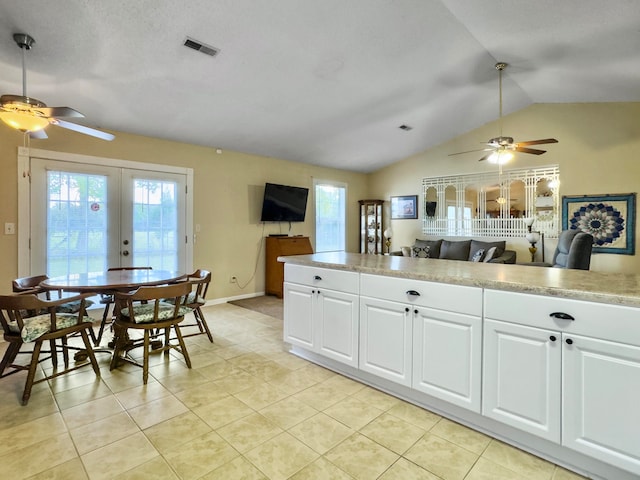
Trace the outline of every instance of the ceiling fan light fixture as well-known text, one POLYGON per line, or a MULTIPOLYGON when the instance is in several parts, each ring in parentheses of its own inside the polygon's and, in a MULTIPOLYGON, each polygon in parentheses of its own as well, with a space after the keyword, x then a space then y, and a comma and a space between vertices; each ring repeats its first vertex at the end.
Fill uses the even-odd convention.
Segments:
POLYGON ((508 163, 509 161, 513 159, 514 155, 511 151, 504 149, 500 149, 495 151, 488 156, 487 161, 492 164, 496 164, 501 165, 508 163))
POLYGON ((49 125, 49 121, 46 118, 32 115, 28 113, 24 113, 17 111, 5 111, 0 113, 0 118, 4 123, 13 128, 25 132, 34 132, 42 130, 49 125))

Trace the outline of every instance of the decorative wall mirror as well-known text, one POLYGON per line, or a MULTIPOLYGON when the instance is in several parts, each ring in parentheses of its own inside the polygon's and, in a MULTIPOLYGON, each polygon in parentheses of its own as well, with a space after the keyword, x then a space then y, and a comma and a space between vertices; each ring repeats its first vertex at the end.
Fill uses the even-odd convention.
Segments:
POLYGON ((489 237, 520 237, 526 235, 528 228, 525 219, 534 218, 533 229, 549 237, 557 237, 560 230, 560 218, 558 189, 559 183, 559 166, 554 165, 537 168, 439 177, 428 177, 423 179, 423 234, 431 235, 489 237))

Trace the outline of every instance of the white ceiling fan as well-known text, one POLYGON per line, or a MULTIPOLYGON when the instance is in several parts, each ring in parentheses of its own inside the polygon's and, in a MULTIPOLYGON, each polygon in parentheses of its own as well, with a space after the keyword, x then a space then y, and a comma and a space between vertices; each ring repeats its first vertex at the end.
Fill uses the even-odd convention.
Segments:
POLYGON ((1 95, 0 100, 0 119, 5 123, 15 129, 28 133, 33 138, 45 139, 47 135, 44 130, 50 124, 109 141, 114 139, 114 135, 84 126, 59 119, 58 117, 85 117, 82 113, 69 107, 48 107, 44 102, 27 96, 25 56, 26 51, 31 49, 35 41, 29 34, 20 33, 13 35, 14 40, 22 52, 23 90, 22 95, 1 95))
POLYGON ((502 131, 502 76, 503 70, 509 65, 503 62, 499 62, 494 65, 499 73, 499 114, 500 136, 490 139, 486 144, 489 148, 478 149, 454 153, 448 155, 450 156, 482 151, 483 152, 491 152, 484 155, 479 161, 487 160, 491 163, 502 165, 512 159, 515 152, 539 155, 546 153, 546 150, 528 148, 528 146, 545 144, 558 143, 558 140, 551 138, 520 142, 515 142, 512 137, 503 136, 502 131))

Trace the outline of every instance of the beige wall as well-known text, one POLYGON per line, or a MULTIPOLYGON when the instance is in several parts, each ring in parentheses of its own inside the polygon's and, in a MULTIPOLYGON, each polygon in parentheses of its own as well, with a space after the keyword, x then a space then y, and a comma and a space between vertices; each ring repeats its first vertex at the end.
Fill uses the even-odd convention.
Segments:
MULTIPOLYGON (((640 186, 640 103, 608 103, 604 104, 554 104, 534 105, 503 118, 503 132, 518 141, 552 137, 559 140, 558 144, 540 146, 548 152, 539 156, 520 154, 506 168, 522 168, 556 164, 560 165, 560 195, 613 194, 637 192, 640 186)), ((391 195, 422 194, 422 177, 480 172, 497 167, 476 160, 483 155, 473 153, 450 157, 450 153, 480 148, 488 139, 499 135, 498 123, 494 122, 369 175, 369 196, 388 200, 391 195)), ((591 270, 630 273, 640 273, 640 255, 593 254, 591 270)), ((419 220, 394 220, 392 224, 394 234, 392 250, 404 245, 411 245, 415 238, 422 238, 422 209, 419 220)), ((525 239, 508 239, 507 246, 518 251, 518 261, 523 262, 530 260, 525 239)), ((556 243, 549 240, 546 244, 546 260, 550 260, 556 243)), ((636 237, 639 241, 640 230, 636 219, 636 237)), ((638 244, 635 251, 640 252, 638 244)))
MULTIPOLYGON (((357 251, 358 199, 366 197, 366 175, 334 169, 322 168, 300 163, 229 151, 217 154, 216 149, 115 132, 116 140, 108 142, 50 126, 48 140, 31 140, 31 148, 194 168, 194 225, 199 224, 201 229, 194 247, 194 268, 208 268, 214 273, 209 298, 224 298, 264 291, 264 260, 263 235, 288 232, 288 224, 263 224, 259 222, 262 194, 265 181, 312 188, 313 178, 348 183, 349 224, 348 250, 357 251), (237 276, 240 285, 248 284, 242 289, 228 282, 231 275, 237 276)), ((0 161, 2 176, 0 180, 0 247, 5 259, 0 264, 0 293, 9 292, 11 280, 17 276, 17 235, 4 235, 4 222, 17 222, 17 148, 23 145, 23 135, 0 124, 0 161)), ((305 223, 293 223, 292 234, 312 235, 314 218, 313 201, 310 194, 305 223)))
MULTIPOLYGON (((214 277, 210 298, 224 298, 264 291, 264 251, 261 247, 263 235, 281 232, 278 224, 261 225, 259 221, 262 188, 266 182, 312 187, 313 177, 348 183, 348 251, 358 251, 358 199, 379 198, 388 200, 391 195, 421 194, 421 178, 431 176, 479 172, 491 167, 484 162, 479 163, 475 154, 447 157, 449 153, 471 149, 499 133, 496 121, 439 146, 368 175, 317 167, 300 163, 229 151, 217 155, 215 149, 116 132, 116 141, 106 142, 53 127, 49 129, 49 140, 32 140, 33 148, 194 168, 194 223, 201 226, 194 249, 194 266, 211 269, 214 277), (228 283, 230 275, 236 275, 244 289, 228 283)), ((504 118, 504 132, 518 140, 556 137, 560 143, 548 146, 548 153, 541 156, 519 155, 512 164, 514 168, 559 164, 561 171, 561 195, 603 194, 637 192, 640 181, 640 103, 582 104, 535 105, 504 118)), ((0 124, 0 186, 0 227, 6 222, 17 222, 16 153, 24 141, 21 134, 0 124)), ((3 228, 0 232, 0 247, 5 259, 0 265, 0 292, 9 292, 11 279, 17 276, 17 235, 4 235, 3 228)), ((640 256, 597 254, 592 257, 592 270, 634 273, 640 273, 640 256)), ((422 211, 418 220, 393 220, 392 250, 413 243, 413 239, 424 236, 421 232, 422 211)), ((292 234, 313 235, 313 209, 309 208, 305 224, 293 224, 292 234)), ((510 239, 507 246, 518 251, 518 261, 528 260, 527 243, 522 239, 510 239)), ((547 242, 547 260, 551 257, 555 243, 547 242)), ((288 225, 282 224, 282 233, 287 233, 288 225)), ((388 202, 385 207, 388 219, 388 202)))

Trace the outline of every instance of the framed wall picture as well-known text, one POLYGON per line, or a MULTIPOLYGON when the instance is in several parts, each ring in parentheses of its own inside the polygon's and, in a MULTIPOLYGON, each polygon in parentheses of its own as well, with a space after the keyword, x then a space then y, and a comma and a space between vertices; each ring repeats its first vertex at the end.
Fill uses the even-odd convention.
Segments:
POLYGON ((417 203, 418 195, 410 195, 408 196, 391 196, 391 219, 418 219, 417 203))
POLYGON ((578 229, 594 236, 593 253, 605 253, 635 255, 635 249, 636 193, 628 194, 593 195, 581 196, 562 196, 562 229, 578 229))

